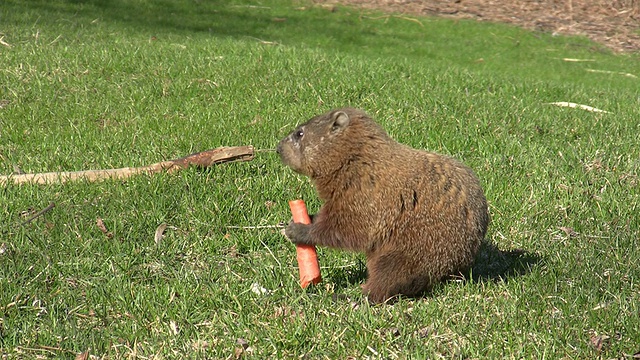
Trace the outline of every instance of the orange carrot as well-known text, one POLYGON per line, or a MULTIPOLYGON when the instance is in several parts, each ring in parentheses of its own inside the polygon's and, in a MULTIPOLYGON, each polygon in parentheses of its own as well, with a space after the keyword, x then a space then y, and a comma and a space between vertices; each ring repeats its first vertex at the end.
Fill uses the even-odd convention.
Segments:
MULTIPOLYGON (((316 284, 321 281, 321 275, 315 246, 310 245, 296 244, 297 259, 299 268, 300 282, 302 288, 306 288, 311 283, 316 284)), ((294 222, 298 223, 307 224, 311 223, 304 201, 299 199, 289 201, 289 205, 291 210, 294 222)))

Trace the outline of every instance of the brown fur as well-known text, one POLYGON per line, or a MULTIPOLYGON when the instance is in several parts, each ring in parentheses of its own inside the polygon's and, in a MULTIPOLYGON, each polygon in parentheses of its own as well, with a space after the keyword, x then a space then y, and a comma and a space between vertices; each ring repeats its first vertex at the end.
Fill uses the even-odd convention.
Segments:
POLYGON ((277 149, 284 163, 296 171, 311 178, 321 199, 324 203, 309 225, 290 223, 284 232, 294 242, 365 252, 367 259, 368 280, 362 288, 372 302, 382 302, 395 295, 418 295, 449 276, 466 271, 472 263, 487 229, 489 219, 486 200, 478 180, 470 168, 449 157, 408 147, 391 139, 383 129, 360 110, 345 108, 331 111, 313 118, 297 128, 279 143, 277 149))

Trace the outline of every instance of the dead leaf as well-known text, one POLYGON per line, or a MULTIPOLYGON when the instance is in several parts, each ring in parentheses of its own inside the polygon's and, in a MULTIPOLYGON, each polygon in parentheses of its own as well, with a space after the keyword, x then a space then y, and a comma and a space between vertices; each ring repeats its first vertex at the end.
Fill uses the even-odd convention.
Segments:
POLYGON ((192 348, 197 351, 201 351, 211 347, 211 344, 207 341, 201 340, 197 340, 192 344, 192 348))
POLYGON ((87 360, 89 357, 89 353, 90 349, 87 349, 87 350, 83 352, 76 355, 75 360, 87 360))
POLYGON ((250 123, 250 125, 254 125, 260 122, 262 122, 262 117, 259 115, 255 115, 253 119, 250 123))
POLYGON ((12 46, 12 45, 4 41, 4 36, 0 37, 0 45, 2 45, 8 48, 11 48, 12 46))
POLYGON ((600 303, 592 309, 593 311, 598 310, 605 308, 606 308, 612 303, 610 302, 602 302, 604 303, 600 303))
POLYGON ((417 333, 420 338, 425 338, 429 337, 434 333, 434 329, 432 325, 425 327, 418 330, 417 333))
POLYGON ((238 256, 238 251, 236 246, 234 243, 227 251, 227 256, 231 258, 237 258, 238 256))
POLYGON ((333 4, 320 4, 319 7, 323 9, 331 12, 335 12, 337 11, 337 7, 333 4))
POLYGON ((173 320, 171 320, 169 324, 170 328, 171 331, 173 335, 178 335, 179 331, 178 327, 175 321, 173 320))
POLYGON ((559 227, 559 229, 563 231, 569 237, 574 237, 578 235, 578 233, 574 231, 574 229, 570 227, 559 227))
POLYGON ((383 335, 387 335, 391 337, 397 337, 401 335, 400 330, 396 327, 391 327, 393 328, 383 329, 382 331, 383 335))
POLYGON ((271 291, 263 287, 258 283, 253 283, 251 286, 250 290, 254 293, 258 295, 270 295, 271 291))
POLYGON ((109 232, 105 225, 103 221, 99 216, 96 220, 96 224, 100 231, 109 239, 113 237, 113 233, 109 232))
POLYGON ((24 210, 19 213, 20 217, 25 218, 26 218, 35 213, 35 210, 33 208, 29 208, 26 210, 24 210))
POLYGON ((236 344, 241 346, 243 350, 248 348, 249 346, 249 344, 247 340, 242 338, 238 338, 236 342, 236 344))
POLYGON ((161 223, 156 229, 155 233, 154 240, 157 246, 159 246, 161 241, 163 237, 164 232, 166 229, 168 225, 165 223, 161 223))
POLYGON ((603 348, 604 347, 609 343, 610 337, 606 335, 593 335, 590 340, 591 344, 595 349, 597 352, 601 352, 603 348))
POLYGON ((249 354, 253 352, 255 350, 249 345, 248 341, 242 338, 238 338, 236 342, 240 347, 235 349, 234 356, 235 354, 236 359, 240 358, 245 352, 249 354))
POLYGON ((267 201, 266 200, 265 205, 267 209, 267 210, 271 210, 276 204, 276 202, 272 201, 267 201))

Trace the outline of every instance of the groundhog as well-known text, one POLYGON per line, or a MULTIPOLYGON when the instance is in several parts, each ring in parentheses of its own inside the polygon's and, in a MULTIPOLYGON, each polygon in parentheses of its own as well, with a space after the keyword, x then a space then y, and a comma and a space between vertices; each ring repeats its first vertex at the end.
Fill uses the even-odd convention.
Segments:
POLYGON ((293 243, 332 247, 365 253, 368 278, 362 288, 370 301, 375 303, 384 302, 397 295, 419 296, 446 278, 467 271, 472 264, 488 226, 489 218, 486 199, 478 179, 470 168, 450 157, 409 147, 395 141, 363 111, 345 107, 311 118, 278 143, 277 150, 284 164, 300 174, 310 177, 323 204, 309 225, 290 222, 284 232, 293 243))

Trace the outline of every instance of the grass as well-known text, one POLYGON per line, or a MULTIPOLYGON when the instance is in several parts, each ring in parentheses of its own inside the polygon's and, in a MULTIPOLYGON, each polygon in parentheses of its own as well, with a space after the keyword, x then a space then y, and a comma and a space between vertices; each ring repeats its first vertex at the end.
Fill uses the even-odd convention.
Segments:
POLYGON ((247 145, 268 151, 298 123, 330 108, 348 105, 367 109, 398 141, 458 157, 474 168, 484 184, 493 217, 483 252, 468 281, 447 283, 422 299, 401 299, 391 306, 369 306, 357 286, 364 281, 363 256, 320 248, 324 283, 305 292, 298 287, 293 247, 274 229, 244 229, 235 227, 279 224, 290 219, 286 200, 303 197, 313 213, 320 205, 309 182, 282 166, 274 152, 259 152, 253 162, 226 164, 204 171, 192 169, 173 175, 139 176, 126 181, 56 185, 8 185, 0 189, 0 344, 3 358, 71 358, 87 349, 93 358, 454 358, 621 358, 640 352, 639 185, 640 79, 616 73, 640 74, 640 58, 636 55, 615 55, 582 38, 563 38, 501 25, 427 18, 410 19, 339 7, 335 13, 303 2, 275 1, 6 1, 0 10, 0 38, 12 47, 0 45, 0 174, 137 166, 220 146, 247 145), (594 113, 547 104, 567 100, 612 112, 594 113), (28 216, 54 202, 56 208, 31 223, 20 225, 28 216), (170 226, 159 245, 154 240, 155 229, 164 222, 170 226), (253 283, 268 290, 268 295, 252 291, 253 283), (104 222, 108 235, 95 224, 98 218, 104 222), (563 58, 593 60, 588 62, 566 62, 563 58), (615 71, 595 74, 588 69, 615 71))

